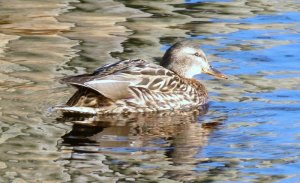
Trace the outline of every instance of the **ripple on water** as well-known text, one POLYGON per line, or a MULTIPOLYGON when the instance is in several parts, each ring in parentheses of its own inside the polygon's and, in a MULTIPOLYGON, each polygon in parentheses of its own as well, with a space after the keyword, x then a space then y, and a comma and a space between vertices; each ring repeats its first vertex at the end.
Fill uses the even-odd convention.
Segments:
POLYGON ((134 0, 130 1, 118 0, 99 0, 79 1, 75 0, 31 1, 12 0, 1 2, 0 19, 0 149, 1 153, 0 170, 0 182, 26 181, 31 182, 56 181, 87 182, 147 182, 151 181, 170 182, 192 182, 196 181, 235 182, 297 182, 299 178, 299 101, 299 17, 300 4, 294 0, 256 1, 210 0, 202 1, 198 0, 152 1, 134 0), (206 111, 180 114, 117 116, 87 118, 85 123, 76 118, 62 119, 58 116, 46 116, 45 112, 48 107, 65 102, 74 90, 58 82, 59 78, 69 75, 85 73, 100 65, 127 58, 140 58, 156 61, 171 44, 184 38, 198 39, 213 65, 230 76, 229 80, 219 80, 203 75, 195 76, 207 86, 211 96, 210 108, 206 111))

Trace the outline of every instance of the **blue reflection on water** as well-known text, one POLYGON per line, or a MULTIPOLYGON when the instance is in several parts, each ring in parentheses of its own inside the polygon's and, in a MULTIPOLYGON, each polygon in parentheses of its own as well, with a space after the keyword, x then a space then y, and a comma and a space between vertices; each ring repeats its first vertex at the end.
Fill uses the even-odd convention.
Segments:
MULTIPOLYGON (((245 92, 240 95, 253 99, 248 101, 233 102, 211 102, 210 110, 216 110, 227 114, 228 118, 219 131, 218 129, 211 134, 210 143, 196 155, 197 158, 206 157, 212 161, 205 163, 199 163, 195 170, 200 172, 211 169, 217 169, 222 170, 225 165, 229 169, 233 170, 238 169, 245 173, 255 173, 267 175, 287 175, 298 174, 300 169, 299 155, 300 123, 300 83, 294 84, 300 76, 300 66, 299 62, 300 58, 299 50, 300 46, 299 26, 300 18, 300 13, 296 12, 286 12, 284 13, 269 15, 258 15, 253 17, 237 20, 232 20, 214 19, 213 22, 220 22, 263 25, 264 24, 290 24, 290 29, 284 29, 279 26, 273 25, 266 29, 259 29, 239 30, 231 33, 223 34, 206 35, 193 36, 192 39, 200 39, 219 37, 217 46, 203 45, 202 48, 209 54, 213 54, 231 61, 226 63, 216 62, 212 63, 218 68, 222 68, 226 74, 234 76, 242 75, 247 76, 251 75, 275 83, 275 88, 264 90, 257 87, 257 91, 245 92), (228 46, 235 46, 242 49, 243 45, 250 46, 250 49, 235 51, 228 49, 228 46), (237 160, 242 163, 227 165, 228 159, 237 160)), ((229 87, 235 86, 236 90, 243 89, 239 84, 228 84, 229 87)), ((188 3, 195 3, 201 1, 185 1, 188 3)), ((218 94, 210 92, 213 97, 218 94)), ((247 81, 252 82, 250 77, 247 81)), ((263 80, 259 84, 263 85, 263 80)), ((268 86, 267 82, 264 86, 268 86)))

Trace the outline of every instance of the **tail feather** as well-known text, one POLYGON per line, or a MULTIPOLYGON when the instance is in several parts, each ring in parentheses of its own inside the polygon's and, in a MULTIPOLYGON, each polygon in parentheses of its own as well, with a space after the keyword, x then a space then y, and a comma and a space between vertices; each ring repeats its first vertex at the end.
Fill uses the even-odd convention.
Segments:
POLYGON ((87 107, 96 108, 110 105, 112 101, 96 91, 93 90, 88 88, 80 87, 75 93, 68 101, 66 104, 67 106, 80 107, 87 107))
POLYGON ((82 107, 66 106, 56 106, 54 107, 50 108, 51 112, 56 111, 60 111, 64 113, 65 114, 75 113, 78 114, 89 114, 96 115, 97 113, 97 109, 88 107, 82 107))

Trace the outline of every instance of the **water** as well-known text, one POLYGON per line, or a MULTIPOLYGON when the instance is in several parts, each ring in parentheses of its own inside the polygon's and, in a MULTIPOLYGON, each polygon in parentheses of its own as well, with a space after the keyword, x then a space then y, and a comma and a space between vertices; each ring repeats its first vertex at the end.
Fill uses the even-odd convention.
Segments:
POLYGON ((31 0, 25 1, 17 0, 1 1, 0 20, 0 151, 0 182, 180 182, 300 182, 300 99, 299 38, 300 5, 297 0, 254 1, 246 0, 239 1, 227 0, 146 1, 138 0, 127 1, 97 0, 55 0, 47 1, 31 0), (81 122, 74 123, 74 119, 61 119, 60 114, 49 115, 47 109, 51 106, 64 103, 75 91, 58 81, 65 76, 89 72, 100 65, 127 58, 141 58, 156 61, 173 42, 184 38, 199 40, 213 65, 229 76, 229 80, 220 80, 204 75, 197 76, 207 87, 211 97, 208 109, 177 114, 114 116, 98 119, 88 119, 93 122, 88 125, 81 122))

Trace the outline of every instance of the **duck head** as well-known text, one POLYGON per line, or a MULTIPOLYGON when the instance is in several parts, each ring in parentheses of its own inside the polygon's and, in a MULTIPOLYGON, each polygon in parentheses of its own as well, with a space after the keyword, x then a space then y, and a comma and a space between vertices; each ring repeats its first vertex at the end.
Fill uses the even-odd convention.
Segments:
POLYGON ((217 70, 212 67, 208 62, 206 56, 202 50, 195 43, 188 41, 182 41, 176 43, 168 49, 164 55, 160 65, 170 70, 171 70, 181 76, 187 78, 192 78, 194 75, 204 73, 212 75, 218 78, 222 78, 227 79, 227 77, 223 74, 217 70))

